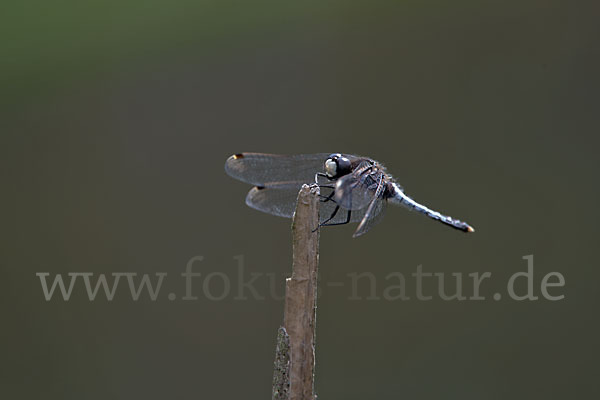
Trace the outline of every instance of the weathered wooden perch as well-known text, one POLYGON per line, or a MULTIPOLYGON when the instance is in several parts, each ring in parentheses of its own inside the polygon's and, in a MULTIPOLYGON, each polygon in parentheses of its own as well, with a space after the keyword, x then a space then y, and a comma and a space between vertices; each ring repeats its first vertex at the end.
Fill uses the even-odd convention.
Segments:
POLYGON ((319 231, 314 232, 319 222, 319 187, 304 185, 298 195, 297 204, 292 225, 293 247, 293 257, 292 276, 286 280, 286 290, 283 327, 278 330, 277 344, 272 396, 273 400, 312 400, 316 398, 314 390, 315 346, 316 311, 319 231))

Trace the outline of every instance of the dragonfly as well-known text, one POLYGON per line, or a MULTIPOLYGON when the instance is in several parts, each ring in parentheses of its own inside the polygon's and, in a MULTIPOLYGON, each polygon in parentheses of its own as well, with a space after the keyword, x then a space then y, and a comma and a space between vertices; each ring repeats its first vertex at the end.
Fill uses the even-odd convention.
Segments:
POLYGON ((322 188, 319 225, 315 230, 323 226, 342 225, 357 221, 358 225, 352 237, 357 237, 363 235, 382 219, 387 203, 398 205, 414 210, 455 229, 465 232, 474 232, 474 228, 466 223, 435 211, 417 202, 405 194, 403 188, 396 182, 381 163, 368 157, 338 153, 326 153, 291 155, 284 155, 257 153, 239 153, 229 157, 225 164, 225 171, 229 176, 254 186, 246 195, 246 203, 249 207, 276 216, 292 218, 295 210, 297 195, 303 184, 315 184, 322 188))

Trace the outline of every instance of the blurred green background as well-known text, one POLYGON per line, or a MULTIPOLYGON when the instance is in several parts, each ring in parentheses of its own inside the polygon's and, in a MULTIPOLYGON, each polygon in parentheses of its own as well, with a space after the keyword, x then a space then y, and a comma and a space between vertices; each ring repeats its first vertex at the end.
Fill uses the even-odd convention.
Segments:
MULTIPOLYGON (((349 288, 321 287, 318 312, 316 391, 321 399, 405 398, 410 399, 598 398, 598 214, 599 7, 596 1, 245 1, 28 1, 4 3, 0 16, 0 115, 2 159, 2 353, 0 394, 5 398, 92 399, 264 399, 270 396, 276 330, 283 319, 281 300, 211 301, 201 296, 201 277, 193 282, 198 301, 182 301, 182 272, 191 256, 205 256, 193 269, 204 275, 215 271, 236 277, 236 255, 244 255, 246 273, 275 273, 279 292, 291 265, 290 221, 259 213, 243 205, 247 186, 224 175, 223 163, 230 154, 245 151, 284 153, 343 152, 367 155, 381 161, 415 199, 474 225, 478 232, 468 236, 401 209, 389 209, 383 222, 365 237, 350 239, 355 225, 325 229, 321 233, 320 282, 346 281, 348 272, 373 272, 380 296, 388 273, 397 271, 409 276, 421 263, 427 272, 492 272, 492 279, 481 287, 486 301, 349 301, 349 288), (169 273, 157 302, 144 295, 135 303, 123 289, 111 303, 102 297, 90 302, 80 281, 68 302, 56 298, 46 303, 35 272, 169 273), (525 269, 526 254, 534 254, 536 291, 544 274, 555 271, 565 275, 564 301, 493 301, 491 294, 504 291, 509 276, 525 269), (168 292, 178 293, 175 302, 165 298, 168 292)), ((260 279, 256 287, 268 294, 268 283, 260 279)))

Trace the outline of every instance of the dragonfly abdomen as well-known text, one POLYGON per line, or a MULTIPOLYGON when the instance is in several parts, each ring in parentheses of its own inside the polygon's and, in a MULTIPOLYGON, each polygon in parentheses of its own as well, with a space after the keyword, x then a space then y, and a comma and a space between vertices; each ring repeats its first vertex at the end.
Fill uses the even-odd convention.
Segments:
POLYGON ((417 202, 405 194, 397 184, 391 182, 392 190, 392 195, 389 200, 392 203, 399 204, 412 210, 415 210, 426 215, 431 218, 439 221, 456 229, 466 232, 474 232, 474 229, 466 223, 448 216, 444 215, 425 206, 417 202))

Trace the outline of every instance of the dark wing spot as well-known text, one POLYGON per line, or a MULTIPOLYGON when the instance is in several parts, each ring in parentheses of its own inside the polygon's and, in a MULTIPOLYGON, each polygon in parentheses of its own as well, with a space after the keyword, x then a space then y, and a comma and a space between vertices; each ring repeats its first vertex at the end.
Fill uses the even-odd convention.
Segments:
POLYGON ((233 159, 239 159, 244 158, 244 155, 240 153, 238 154, 233 155, 233 159))
POLYGON ((263 186, 256 186, 257 191, 258 190, 262 190, 266 188, 263 186))

